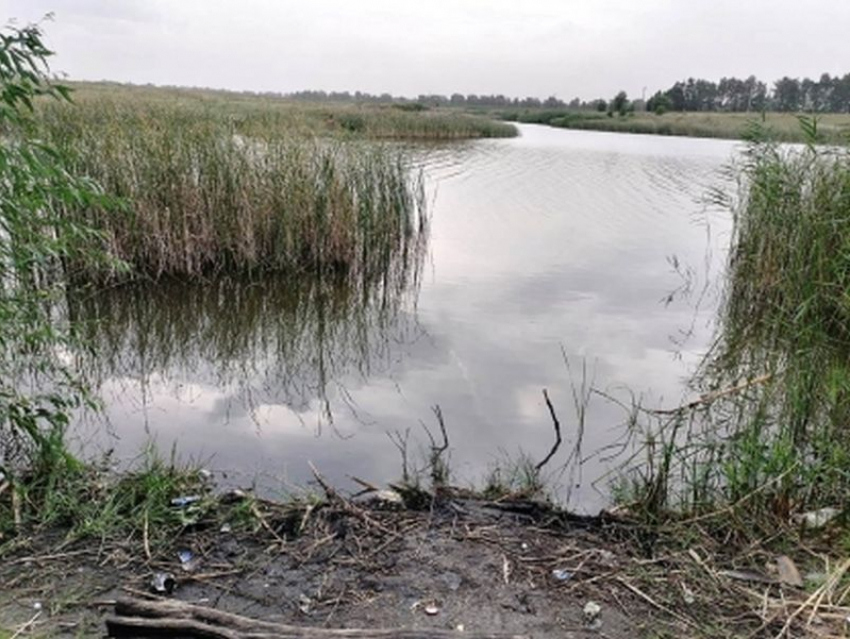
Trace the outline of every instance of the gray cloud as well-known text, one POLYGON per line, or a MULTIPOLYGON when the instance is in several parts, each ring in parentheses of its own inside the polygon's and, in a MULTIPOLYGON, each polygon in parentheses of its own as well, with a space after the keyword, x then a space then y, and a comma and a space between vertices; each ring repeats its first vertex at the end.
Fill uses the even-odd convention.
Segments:
POLYGON ((757 75, 769 82, 784 74, 815 76, 823 71, 847 73, 850 62, 846 53, 844 26, 850 22, 850 4, 827 0, 810 0, 804 11, 792 0, 715 1, 703 4, 684 0, 648 0, 638 3, 615 0, 529 0, 523 3, 501 0, 434 0, 428 4, 393 0, 318 0, 308 3, 285 0, 149 0, 0 0, 0 16, 28 21, 54 11, 57 20, 47 27, 50 42, 59 53, 57 66, 76 78, 287 91, 309 88, 360 90, 414 95, 421 92, 463 92, 570 97, 608 95, 623 87, 634 95, 668 86, 675 80, 692 75, 716 79, 724 75, 757 75))

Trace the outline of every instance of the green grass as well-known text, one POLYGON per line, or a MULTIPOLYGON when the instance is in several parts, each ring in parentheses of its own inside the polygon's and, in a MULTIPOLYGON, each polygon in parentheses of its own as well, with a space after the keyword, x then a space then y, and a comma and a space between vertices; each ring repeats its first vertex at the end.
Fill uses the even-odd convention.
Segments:
POLYGON ((827 506, 844 509, 850 484, 850 227, 850 154, 847 149, 815 146, 819 128, 811 120, 802 121, 802 135, 812 143, 793 150, 764 140, 763 130, 753 130, 754 139, 730 174, 739 186, 734 196, 717 198, 732 208, 734 224, 717 337, 694 383, 701 392, 722 394, 659 423, 643 422, 647 461, 631 479, 636 480, 629 492, 654 513, 669 507, 695 513, 732 505, 741 507, 742 523, 788 522, 795 512, 827 506))
MULTIPOLYGON (((796 115, 787 113, 766 113, 763 121, 761 113, 722 113, 718 112, 692 113, 669 112, 662 115, 640 112, 624 116, 588 111, 552 110, 502 111, 499 115, 507 120, 525 123, 535 123, 573 129, 676 136, 734 139, 743 139, 754 120, 761 122, 770 132, 774 140, 788 142, 802 142, 806 137, 801 133, 796 115)), ((822 142, 839 143, 847 140, 850 135, 850 114, 824 114, 818 116, 822 142)))
POLYGON ((203 482, 196 470, 166 463, 151 450, 145 453, 133 472, 122 475, 108 474, 97 464, 55 464, 21 474, 0 501, 0 534, 4 540, 19 531, 55 527, 67 530, 71 536, 102 536, 117 531, 142 531, 145 526, 157 525, 152 534, 157 540, 173 533, 175 527, 186 523, 180 520, 186 513, 171 506, 170 500, 180 495, 203 490, 203 482))

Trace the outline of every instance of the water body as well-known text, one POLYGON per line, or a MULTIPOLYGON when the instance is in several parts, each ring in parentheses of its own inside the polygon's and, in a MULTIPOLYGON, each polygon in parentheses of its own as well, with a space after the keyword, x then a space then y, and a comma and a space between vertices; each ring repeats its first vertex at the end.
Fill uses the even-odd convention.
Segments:
POLYGON ((417 275, 390 295, 365 296, 362 291, 308 282, 222 280, 117 289, 77 303, 78 319, 89 319, 96 352, 94 369, 106 407, 103 419, 82 418, 76 429, 83 447, 115 450, 120 459, 132 458, 152 439, 163 452, 175 445, 181 456, 202 462, 229 483, 255 484, 272 495, 305 485, 310 476, 308 460, 341 486, 353 475, 377 483, 398 479, 402 469, 398 442, 406 440, 409 466, 421 468, 429 431, 439 436, 433 406, 440 405, 449 436, 453 479, 458 483, 480 483, 493 466, 523 453, 540 460, 553 441, 552 423, 541 390, 547 387, 563 427, 565 445, 550 465, 558 497, 577 510, 594 511, 608 502, 608 472, 618 461, 609 458, 624 438, 624 409, 598 394, 591 398, 582 433, 573 403, 573 388, 585 383, 623 402, 635 395, 651 406, 676 406, 688 394, 683 384, 709 342, 716 297, 702 294, 702 284, 717 275, 730 228, 727 214, 708 208, 703 200, 737 150, 734 142, 562 130, 526 125, 517 139, 481 141, 413 150, 414 163, 424 171, 431 218, 429 243, 417 275), (559 473, 580 438, 582 465, 559 473), (691 294, 670 296, 690 282, 691 294), (691 282, 680 273, 691 268, 691 282))

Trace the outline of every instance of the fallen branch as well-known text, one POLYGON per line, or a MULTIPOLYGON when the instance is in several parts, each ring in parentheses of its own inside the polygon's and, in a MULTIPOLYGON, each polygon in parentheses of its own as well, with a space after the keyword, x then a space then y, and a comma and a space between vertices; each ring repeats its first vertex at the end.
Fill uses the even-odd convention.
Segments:
POLYGON ((675 618, 688 626, 695 627, 694 621, 683 615, 658 602, 637 587, 621 577, 617 577, 616 580, 629 590, 659 610, 675 618))
POLYGON ((34 624, 41 614, 41 611, 39 610, 29 620, 19 627, 15 633, 11 635, 10 639, 16 639, 21 636, 34 624))
POLYGON ((773 374, 765 374, 726 388, 701 395, 699 398, 688 403, 672 409, 650 409, 646 411, 651 414, 658 415, 673 415, 684 411, 693 409, 705 404, 713 402, 720 398, 740 392, 754 386, 766 383, 772 379, 773 374))
POLYGON ((185 637, 209 639, 460 639, 529 639, 525 636, 502 633, 491 633, 461 632, 438 629, 331 629, 288 625, 257 620, 200 606, 172 600, 147 601, 135 599, 121 599, 115 605, 115 615, 105 619, 109 637, 185 637))

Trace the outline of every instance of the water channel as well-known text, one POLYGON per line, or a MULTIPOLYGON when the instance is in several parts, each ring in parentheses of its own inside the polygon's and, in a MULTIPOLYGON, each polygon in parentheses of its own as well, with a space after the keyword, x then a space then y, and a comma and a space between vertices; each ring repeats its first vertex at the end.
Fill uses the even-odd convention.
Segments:
POLYGON ((406 440, 410 466, 421 466, 429 431, 439 433, 432 406, 440 406, 449 437, 453 481, 480 485, 492 467, 524 454, 540 460, 552 445, 553 428, 541 390, 547 388, 563 427, 565 444, 549 467, 556 496, 575 510, 594 511, 607 503, 612 454, 624 438, 624 408, 598 394, 592 395, 581 434, 572 391, 584 383, 626 403, 634 394, 648 406, 677 406, 688 393, 684 383, 710 341, 716 295, 703 285, 717 280, 729 229, 728 215, 707 205, 704 199, 737 149, 734 142, 562 130, 525 124, 518 139, 478 141, 413 150, 414 163, 423 171, 431 221, 427 250, 405 289, 365 302, 361 291, 309 282, 248 282, 232 279, 116 289, 77 304, 78 319, 92 319, 96 377, 106 407, 103 417, 82 419, 76 430, 83 446, 115 450, 118 459, 131 459, 151 440, 166 454, 174 445, 182 458, 198 461, 228 482, 279 494, 307 484, 310 460, 338 485, 350 486, 350 475, 381 484, 401 475, 400 440, 406 440), (581 466, 562 469, 581 435, 581 466))

